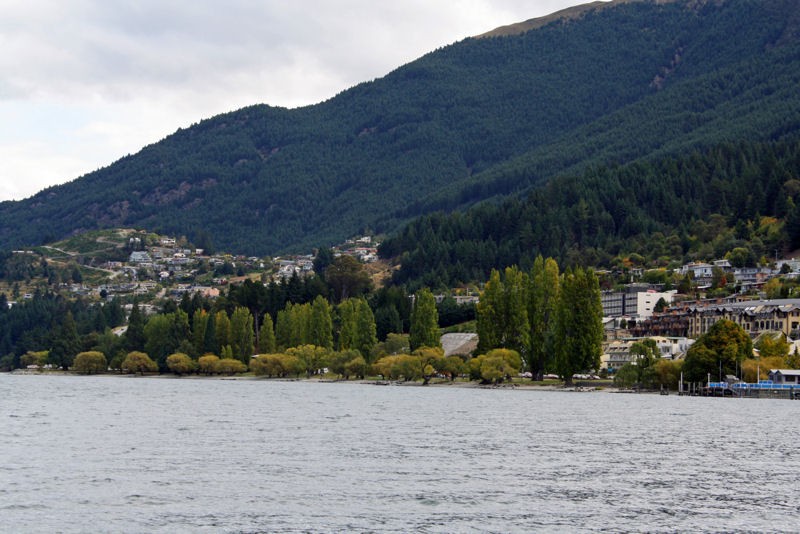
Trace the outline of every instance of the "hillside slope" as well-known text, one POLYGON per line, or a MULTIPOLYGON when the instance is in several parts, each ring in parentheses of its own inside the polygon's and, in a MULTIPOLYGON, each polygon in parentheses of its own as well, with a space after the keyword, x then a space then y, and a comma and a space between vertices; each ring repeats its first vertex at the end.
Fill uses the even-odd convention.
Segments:
POLYGON ((17 247, 55 240, 69 234, 102 227, 136 227, 215 242, 237 252, 264 254, 333 243, 366 228, 379 232, 396 230, 401 224, 433 210, 461 208, 490 199, 526 191, 552 177, 605 163, 623 163, 726 141, 778 139, 800 129, 800 55, 797 43, 798 3, 792 0, 731 0, 712 2, 680 0, 673 2, 626 2, 582 11, 579 17, 560 18, 520 35, 468 39, 429 54, 375 81, 358 85, 321 104, 293 110, 258 105, 205 120, 98 171, 20 202, 0 203, 0 247, 17 247))

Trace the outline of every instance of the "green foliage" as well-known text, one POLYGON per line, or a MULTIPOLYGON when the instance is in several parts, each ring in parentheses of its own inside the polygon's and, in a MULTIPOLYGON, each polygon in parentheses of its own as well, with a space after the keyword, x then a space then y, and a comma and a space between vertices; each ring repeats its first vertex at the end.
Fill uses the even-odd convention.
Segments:
POLYGON ((505 380, 510 380, 512 377, 517 375, 522 367, 522 360, 519 353, 513 350, 500 348, 491 350, 467 361, 467 366, 471 379, 476 380, 481 380, 486 383, 499 383, 505 380))
POLYGON ((161 372, 167 370, 166 360, 168 355, 177 352, 182 343, 191 338, 188 317, 186 313, 180 309, 175 312, 154 315, 149 318, 144 328, 144 332, 146 340, 145 345, 146 352, 155 360, 161 372))
POLYGON ((533 378, 540 380, 546 368, 552 364, 552 357, 555 352, 553 344, 558 305, 560 294, 559 264, 552 258, 544 259, 540 254, 534 262, 529 279, 530 283, 527 311, 530 324, 530 349, 528 353, 529 368, 533 378))
POLYGON ((800 215, 798 190, 792 185, 800 173, 800 142, 793 136, 779 141, 726 143, 679 156, 662 156, 621 166, 597 166, 579 175, 558 177, 522 198, 512 198, 500 203, 486 203, 463 212, 430 215, 420 218, 383 243, 380 254, 402 261, 392 281, 415 287, 420 284, 454 286, 461 282, 487 279, 492 268, 532 264, 538 254, 553 256, 562 265, 611 266, 616 257, 634 257, 628 251, 640 251, 645 264, 660 265, 668 258, 676 261, 719 258, 728 255, 732 261, 746 265, 773 251, 800 248, 800 215), (735 224, 745 216, 751 231, 737 234, 735 224), (587 207, 583 218, 576 216, 576 205, 587 207))
POLYGON ((435 303, 435 298, 429 289, 425 288, 416 293, 414 305, 411 316, 411 322, 409 342, 412 351, 420 347, 441 347, 440 335, 438 325, 438 314, 435 303))
POLYGON ((367 366, 367 362, 359 351, 351 349, 331 354, 328 363, 329 371, 339 375, 346 380, 353 376, 363 378, 366 372, 367 366))
POLYGON ((518 353, 527 353, 530 346, 530 325, 528 315, 528 277, 516 267, 505 268, 503 276, 497 271, 493 270, 482 294, 476 309, 479 340, 478 350, 483 352, 496 348, 506 348, 514 350, 518 353))
POLYGON ((198 359, 198 370, 201 374, 210 375, 215 374, 219 372, 218 368, 220 359, 217 355, 211 354, 205 354, 198 359))
POLYGON ((333 291, 335 300, 338 302, 351 297, 356 297, 368 291, 371 286, 371 281, 363 266, 358 260, 351 256, 345 255, 341 255, 335 259, 325 270, 325 280, 329 284, 333 291))
POLYGON ((561 282, 561 294, 557 311, 554 346, 556 351, 555 358, 555 366, 558 373, 565 381, 567 385, 571 384, 573 374, 580 372, 599 369, 603 337, 602 310, 598 280, 592 270, 586 271, 579 268, 573 271, 566 271, 561 282))
POLYGON ((466 372, 466 368, 464 360, 458 356, 452 355, 447 357, 446 357, 437 362, 436 370, 442 374, 449 377, 451 381, 455 381, 455 379, 466 372))
POLYGON ((632 363, 626 363, 614 374, 614 386, 621 388, 630 388, 639 383, 639 371, 636 365, 632 363))
POLYGON ((759 358, 769 358, 776 357, 786 359, 789 353, 789 343, 785 336, 781 333, 763 332, 756 340, 754 344, 755 348, 759 351, 759 358))
POLYGON ((247 371, 247 365, 235 358, 221 358, 216 367, 219 374, 229 375, 240 374, 247 371))
POLYGON ((402 334, 388 334, 388 335, 385 341, 375 345, 371 351, 370 356, 370 361, 374 362, 382 357, 390 355, 396 355, 410 352, 409 336, 402 334))
POLYGON ((72 369, 79 374, 89 375, 107 372, 106 371, 108 366, 106 358, 103 353, 96 351, 89 351, 85 352, 82 352, 76 355, 72 368, 72 369))
POLYGON ((250 360, 250 368, 256 376, 280 377, 297 376, 304 372, 304 364, 295 356, 287 354, 262 354, 250 360))
POLYGON ((399 354, 397 355, 385 356, 379 359, 371 366, 374 373, 382 376, 386 379, 393 380, 398 380, 402 378, 406 381, 411 381, 419 379, 423 377, 424 369, 420 357, 407 354, 399 354))
POLYGON ((683 366, 685 379, 690 382, 705 382, 710 374, 712 381, 724 379, 726 374, 735 375, 737 367, 746 359, 752 357, 753 347, 750 337, 740 326, 729 320, 723 319, 716 323, 689 348, 683 366))
POLYGON ((41 369, 47 362, 49 354, 49 351, 27 351, 20 359, 20 363, 23 368, 30 366, 36 366, 41 369))
POLYGON ((75 320, 71 311, 68 311, 64 317, 63 321, 53 337, 52 344, 48 356, 48 362, 54 366, 65 370, 72 366, 73 361, 80 348, 80 340, 75 320))
MULTIPOLYGON (((791 2, 732 0, 724 2, 625 2, 564 24, 550 24, 522 35, 464 40, 426 55, 373 82, 360 84, 318 105, 294 109, 253 106, 205 120, 92 174, 0 208, 0 246, 14 248, 97 226, 155 226, 201 243, 225 243, 238 252, 268 252, 338 242, 366 226, 387 232, 417 215, 455 208, 521 191, 559 174, 666 153, 674 154, 731 139, 777 139, 796 132, 800 81, 796 35, 789 24, 797 7, 791 2)), ((638 210, 596 219, 597 205, 590 200, 563 204, 566 225, 552 234, 537 230, 538 220, 518 218, 521 225, 531 221, 531 231, 521 233, 555 243, 591 248, 599 229, 618 227, 621 233, 637 232, 638 210)), ((487 257, 478 277, 470 265, 453 265, 450 276, 484 280, 491 268, 526 262, 510 258, 489 263, 488 255, 515 255, 521 251, 499 247, 493 250, 472 249, 487 257)), ((754 192, 742 215, 751 220, 761 202, 776 198, 754 192)), ((538 251, 572 265, 560 251, 544 247, 538 251)), ((683 198, 663 195, 663 211, 683 198)), ((425 286, 442 277, 435 262, 425 286)), ((486 231, 516 231, 516 226, 485 227, 486 231)), ((440 241, 431 248, 450 244, 467 249, 464 243, 440 241)), ((718 194, 716 204, 732 201, 718 194)), ((632 189, 621 196, 640 194, 632 189)))
POLYGON ((297 347, 289 348, 286 352, 288 355, 296 357, 300 363, 303 370, 308 376, 317 375, 328 363, 328 359, 330 351, 325 347, 306 344, 297 347))
POLYGON ((262 319, 262 324, 259 330, 258 349, 260 354, 273 353, 276 349, 276 340, 272 318, 267 312, 262 319))
POLYGON ((166 362, 168 369, 178 375, 190 374, 192 372, 197 368, 197 364, 188 355, 181 353, 176 353, 168 356, 166 362))
POLYGON ((230 324, 230 338, 233 357, 239 360, 245 365, 250 359, 253 353, 254 343, 254 321, 250 310, 244 307, 237 307, 232 314, 230 324))
POLYGON ((325 348, 330 351, 333 347, 333 340, 331 308, 326 299, 321 296, 317 296, 314 300, 311 306, 311 312, 309 317, 308 334, 307 343, 325 348))
POLYGON ((131 351, 125 358, 122 363, 120 368, 123 373, 139 373, 143 375, 147 372, 148 373, 158 372, 158 365, 147 354, 137 351, 131 351))

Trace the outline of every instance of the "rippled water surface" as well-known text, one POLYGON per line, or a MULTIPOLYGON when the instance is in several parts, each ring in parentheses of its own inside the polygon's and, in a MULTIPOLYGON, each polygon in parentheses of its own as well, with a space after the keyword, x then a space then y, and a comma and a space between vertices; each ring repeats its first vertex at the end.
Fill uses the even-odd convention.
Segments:
POLYGON ((796 531, 800 529, 800 436, 797 419, 800 403, 785 400, 721 399, 663 396, 421 387, 380 387, 359 384, 110 377, 0 376, 0 530, 12 532, 366 532, 717 531, 796 531))

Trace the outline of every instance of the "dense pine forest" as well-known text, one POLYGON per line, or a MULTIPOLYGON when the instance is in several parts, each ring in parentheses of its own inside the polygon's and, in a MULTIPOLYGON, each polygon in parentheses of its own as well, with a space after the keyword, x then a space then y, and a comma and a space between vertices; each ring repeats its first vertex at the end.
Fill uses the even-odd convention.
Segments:
POLYGON ((760 259, 800 248, 800 140, 762 143, 729 143, 679 156, 617 166, 596 166, 578 175, 557 178, 526 196, 495 203, 487 203, 461 213, 437 213, 417 219, 396 236, 382 243, 381 254, 402 261, 393 282, 436 287, 452 287, 474 280, 487 280, 490 270, 516 264, 528 269, 538 254, 555 257, 561 264, 603 267, 621 266, 632 257, 641 265, 656 267, 684 261, 731 257, 742 266, 754 266, 760 259))
MULTIPOLYGON (((800 125, 800 58, 798 43, 800 16, 795 0, 702 2, 683 0, 668 3, 632 2, 591 10, 575 20, 557 20, 524 34, 468 39, 435 51, 378 79, 355 87, 317 105, 291 110, 258 105, 204 120, 111 165, 62 186, 52 187, 24 201, 0 203, 0 249, 40 244, 92 228, 135 227, 188 238, 247 254, 266 254, 331 245, 364 229, 391 234, 416 217, 438 211, 462 210, 488 200, 541 207, 534 199, 561 194, 565 203, 579 196, 559 192, 559 185, 541 187, 556 176, 577 176, 602 182, 606 173, 613 182, 601 188, 611 195, 626 182, 621 173, 644 174, 633 195, 647 189, 653 198, 673 196, 658 207, 676 215, 670 222, 663 214, 601 216, 608 201, 586 199, 586 206, 565 206, 538 222, 527 216, 532 230, 521 243, 495 243, 496 252, 479 253, 481 265, 462 261, 464 273, 431 275, 444 282, 486 273, 487 267, 523 257, 522 249, 550 250, 561 259, 567 254, 547 241, 576 235, 578 251, 594 250, 598 260, 617 254, 615 241, 689 223, 684 216, 701 217, 696 208, 681 205, 690 192, 661 180, 644 186, 645 176, 658 176, 661 158, 683 166, 692 151, 703 161, 743 145, 745 163, 759 157, 761 143, 791 143, 800 125), (570 210, 586 209, 586 229, 575 232, 571 221, 556 233, 548 230, 570 210)), ((756 197, 748 220, 776 209, 756 197)), ((731 191, 722 215, 742 206, 741 193, 731 191)), ((776 189, 764 185, 765 200, 776 189)), ((681 240, 684 254, 693 247, 681 240)), ((627 209, 640 213, 631 201, 627 209)))

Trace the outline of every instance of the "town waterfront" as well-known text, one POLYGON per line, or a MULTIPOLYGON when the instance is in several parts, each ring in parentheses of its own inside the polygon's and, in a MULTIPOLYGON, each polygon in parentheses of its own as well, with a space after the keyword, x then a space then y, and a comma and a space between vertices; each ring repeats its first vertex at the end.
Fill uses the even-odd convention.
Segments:
POLYGON ((318 532, 363 531, 393 532, 688 531, 795 531, 800 499, 795 476, 800 469, 800 435, 794 422, 798 404, 788 401, 519 390, 372 386, 362 384, 113 377, 23 376, 2 374, 0 378, 0 481, 0 510, 6 530, 17 532, 318 532))

